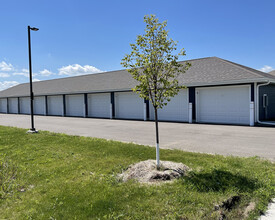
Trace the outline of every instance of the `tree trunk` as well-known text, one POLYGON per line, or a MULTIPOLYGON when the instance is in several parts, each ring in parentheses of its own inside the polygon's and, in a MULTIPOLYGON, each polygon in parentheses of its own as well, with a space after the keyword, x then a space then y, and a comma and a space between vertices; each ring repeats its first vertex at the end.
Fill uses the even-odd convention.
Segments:
POLYGON ((156 136, 156 163, 158 171, 160 169, 160 165, 159 152, 159 136, 158 121, 158 109, 156 108, 154 108, 155 112, 155 120, 156 136))

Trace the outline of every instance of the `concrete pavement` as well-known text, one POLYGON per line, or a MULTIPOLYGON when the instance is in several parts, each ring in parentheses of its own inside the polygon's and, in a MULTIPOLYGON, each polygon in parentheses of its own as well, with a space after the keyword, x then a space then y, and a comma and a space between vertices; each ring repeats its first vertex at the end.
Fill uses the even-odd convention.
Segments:
MULTIPOLYGON (((257 127, 237 126, 221 125, 199 124, 175 123, 161 122, 159 126, 160 128, 160 148, 178 149, 187 151, 239 156, 259 156, 270 160, 275 161, 275 128, 271 127, 257 127)), ((155 131, 154 122, 148 121, 115 120, 86 118, 63 117, 41 116, 35 116, 35 125, 36 129, 68 134, 102 138, 154 146, 155 144, 155 131)), ((0 125, 26 128, 30 128, 30 116, 26 115, 4 114, 0 114, 0 125)))

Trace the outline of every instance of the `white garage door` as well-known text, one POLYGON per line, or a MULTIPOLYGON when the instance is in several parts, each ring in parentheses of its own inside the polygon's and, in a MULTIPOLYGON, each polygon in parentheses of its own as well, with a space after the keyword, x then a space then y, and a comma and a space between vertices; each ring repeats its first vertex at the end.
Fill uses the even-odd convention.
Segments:
POLYGON ((47 96, 48 115, 61 116, 63 115, 63 96, 47 96))
MULTIPOLYGON (((188 120, 188 99, 189 101, 188 95, 188 91, 189 90, 185 89, 179 92, 177 96, 172 97, 170 102, 165 106, 164 105, 162 109, 158 109, 158 119, 164 121, 178 121, 187 122, 188 120)), ((150 105, 150 120, 155 120, 154 109, 152 105, 150 105)))
POLYGON ((221 123, 230 124, 249 124, 250 114, 249 108, 250 100, 250 86, 226 86, 222 87, 200 88, 196 88, 197 112, 197 122, 221 123))
POLYGON ((133 119, 144 119, 144 101, 143 99, 139 97, 139 95, 133 92, 118 92, 116 93, 115 94, 115 116, 116 118, 133 119))
POLYGON ((33 102, 34 108, 34 114, 41 115, 45 115, 45 96, 40 96, 38 97, 34 97, 34 104, 33 102))
POLYGON ((8 99, 9 103, 9 113, 13 113, 17 114, 18 112, 18 98, 10 98, 8 99))
POLYGON ((30 114, 30 99, 29 97, 26 97, 18 99, 20 100, 20 113, 23 114, 30 114))
POLYGON ((110 118, 110 104, 111 102, 110 93, 98 93, 96 94, 88 94, 88 116, 90 117, 109 118, 110 118))
POLYGON ((80 116, 84 117, 85 110, 84 101, 84 94, 80 95, 66 95, 66 115, 69 116, 80 116))
POLYGON ((0 99, 0 113, 7 113, 7 99, 0 99))

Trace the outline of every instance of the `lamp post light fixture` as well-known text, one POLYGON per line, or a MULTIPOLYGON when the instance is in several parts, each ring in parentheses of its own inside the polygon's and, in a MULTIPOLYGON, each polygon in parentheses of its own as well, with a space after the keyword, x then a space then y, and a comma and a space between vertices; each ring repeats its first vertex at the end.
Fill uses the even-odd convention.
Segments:
POLYGON ((38 31, 39 29, 37 28, 28 26, 28 41, 29 57, 29 71, 30 87, 30 102, 31 118, 31 127, 28 133, 35 133, 39 132, 34 128, 34 120, 33 103, 34 97, 33 93, 32 82, 32 72, 31 55, 31 46, 30 31, 38 31))

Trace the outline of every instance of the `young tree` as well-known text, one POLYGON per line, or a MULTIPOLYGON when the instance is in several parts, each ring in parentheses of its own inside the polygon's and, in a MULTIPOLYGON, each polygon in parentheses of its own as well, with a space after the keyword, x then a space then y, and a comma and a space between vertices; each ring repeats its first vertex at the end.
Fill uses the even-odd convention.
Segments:
POLYGON ((168 26, 166 21, 160 23, 158 19, 155 15, 146 15, 144 18, 144 22, 146 23, 145 34, 137 36, 136 43, 134 44, 130 44, 132 51, 123 58, 121 64, 132 74, 133 78, 137 80, 139 84, 132 90, 138 93, 140 97, 150 101, 154 108, 156 135, 156 158, 157 168, 160 169, 159 152, 159 141, 158 118, 158 109, 161 108, 167 104, 173 96, 177 95, 179 91, 183 87, 178 84, 177 77, 182 74, 191 66, 189 62, 181 63, 177 63, 179 56, 186 56, 184 48, 177 54, 173 55, 173 53, 176 49, 177 42, 169 38, 168 37, 168 31, 164 29, 168 26))

